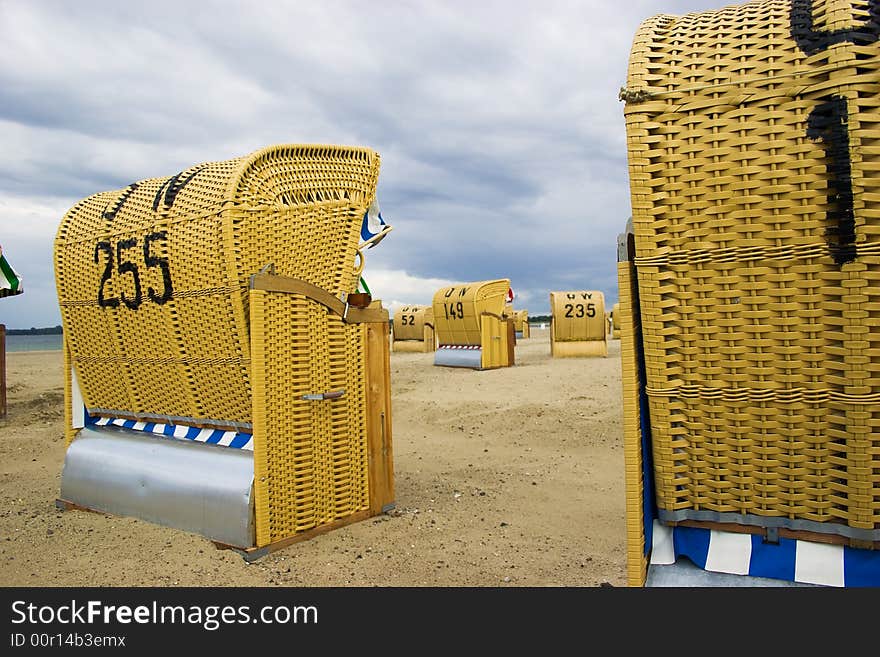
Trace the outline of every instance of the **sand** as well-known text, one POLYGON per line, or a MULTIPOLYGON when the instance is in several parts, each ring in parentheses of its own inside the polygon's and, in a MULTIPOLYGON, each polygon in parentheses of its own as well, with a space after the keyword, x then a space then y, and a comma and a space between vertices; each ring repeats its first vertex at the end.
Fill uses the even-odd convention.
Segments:
POLYGON ((16 352, 7 354, 8 414, 0 423, 0 578, 1 586, 235 586, 572 587, 625 586, 625 526, 619 340, 610 340, 607 358, 551 359, 548 330, 532 329, 531 338, 518 340, 515 367, 484 371, 433 366, 433 354, 393 353, 391 357, 396 508, 391 512, 286 547, 252 563, 200 536, 135 519, 83 511, 61 511, 55 506, 64 458, 62 352, 16 352))

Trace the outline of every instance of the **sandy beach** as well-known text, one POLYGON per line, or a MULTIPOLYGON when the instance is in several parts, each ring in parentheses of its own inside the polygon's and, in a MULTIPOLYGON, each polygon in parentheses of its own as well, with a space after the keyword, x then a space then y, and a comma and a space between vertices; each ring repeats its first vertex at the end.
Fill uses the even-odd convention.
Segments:
POLYGON ((518 340, 515 367, 484 371, 433 366, 433 354, 393 353, 391 359, 396 508, 391 512, 296 543, 249 564, 236 552, 218 549, 204 537, 130 518, 82 511, 61 511, 55 507, 64 459, 62 352, 56 351, 7 353, 8 415, 0 423, 0 586, 294 586, 298 587, 381 586, 574 587, 625 586, 625 528, 619 340, 610 340, 607 358, 551 359, 548 330, 533 328, 530 338, 518 340))

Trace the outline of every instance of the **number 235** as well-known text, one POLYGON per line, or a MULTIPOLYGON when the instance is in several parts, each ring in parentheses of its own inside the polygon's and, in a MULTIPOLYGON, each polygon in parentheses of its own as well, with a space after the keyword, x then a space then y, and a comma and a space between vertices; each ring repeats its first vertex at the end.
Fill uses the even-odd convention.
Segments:
POLYGON ((592 318, 596 314, 594 302, 586 304, 586 313, 584 304, 570 304, 565 304, 565 318, 583 318, 584 316, 592 318))

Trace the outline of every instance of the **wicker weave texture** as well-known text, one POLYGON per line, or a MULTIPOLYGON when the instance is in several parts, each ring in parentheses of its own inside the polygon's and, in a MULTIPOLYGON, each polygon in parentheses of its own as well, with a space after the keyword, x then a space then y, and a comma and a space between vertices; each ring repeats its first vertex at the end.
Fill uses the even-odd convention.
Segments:
POLYGON ((255 490, 256 545, 264 546, 369 509, 369 479, 366 424, 366 381, 364 357, 365 326, 346 324, 323 306, 301 295, 251 290, 249 303, 251 327, 255 490), (302 399, 303 395, 316 395, 344 391, 341 397, 318 400, 302 399))
POLYGON ((880 221, 880 7, 876 1, 766 0, 678 17, 661 15, 645 21, 634 38, 624 99, 638 280, 660 513, 730 513, 751 524, 777 519, 811 522, 810 529, 880 540, 880 332, 880 221))
POLYGON ((435 292, 432 302, 435 330, 440 345, 462 345, 481 346, 481 314, 490 313, 502 317, 510 282, 508 278, 459 284, 442 288, 435 292))
POLYGON ((375 194, 379 165, 379 155, 366 148, 312 145, 276 145, 237 159, 199 164, 170 177, 143 180, 120 190, 100 193, 80 201, 64 217, 57 232, 54 255, 58 295, 64 327, 87 407, 104 409, 107 414, 155 414, 189 418, 199 422, 250 422, 251 404, 247 292, 248 277, 269 265, 275 273, 298 277, 332 292, 355 292, 358 277, 355 272, 361 221, 375 194))

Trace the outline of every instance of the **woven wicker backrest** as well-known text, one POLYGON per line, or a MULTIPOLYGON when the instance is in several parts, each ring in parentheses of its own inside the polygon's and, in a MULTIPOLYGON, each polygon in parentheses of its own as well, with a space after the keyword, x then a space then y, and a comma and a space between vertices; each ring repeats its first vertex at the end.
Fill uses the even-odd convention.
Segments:
POLYGON ((466 345, 479 346, 481 342, 481 326, 480 317, 482 313, 490 313, 501 317, 506 303, 506 296, 510 287, 509 279, 493 280, 459 284, 442 288, 435 293, 432 301, 435 329, 440 345, 466 345))
POLYGON ((767 0, 678 17, 663 15, 644 21, 633 41, 624 98, 639 297, 647 376, 658 502, 662 519, 729 520, 841 533, 856 539, 880 540, 880 322, 880 8, 877 0, 767 0))
POLYGON ((394 314, 393 325, 394 340, 423 340, 425 325, 433 326, 433 308, 429 305, 410 305, 399 308, 394 314))
POLYGON ((55 242, 56 283, 65 333, 88 410, 123 416, 188 418, 206 424, 250 423, 251 403, 247 294, 248 278, 268 266, 276 273, 301 278, 332 293, 356 291, 358 242, 363 217, 375 194, 380 156, 367 148, 311 145, 277 145, 237 159, 199 164, 170 177, 142 180, 121 190, 98 193, 79 202, 63 217, 55 242))
POLYGON ((251 386, 255 400, 254 429, 255 504, 257 544, 262 546, 340 519, 368 508, 369 498, 366 389, 382 382, 366 380, 364 325, 347 323, 318 303, 311 303, 302 296, 252 290, 250 312, 254 348, 251 386), (318 402, 306 400, 303 395, 344 390, 340 398, 318 402))
POLYGON ((611 315, 612 323, 612 328, 619 330, 621 329, 621 322, 620 303, 615 303, 612 307, 611 315))
POLYGON ((602 292, 593 290, 573 290, 571 291, 555 291, 550 293, 550 301, 552 321, 553 339, 560 342, 572 341, 605 340, 606 331, 605 326, 605 313, 604 296, 602 292))
POLYGON ((515 312, 514 317, 515 323, 514 321, 515 331, 522 331, 524 327, 528 322, 528 310, 520 310, 515 312))

